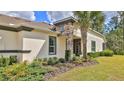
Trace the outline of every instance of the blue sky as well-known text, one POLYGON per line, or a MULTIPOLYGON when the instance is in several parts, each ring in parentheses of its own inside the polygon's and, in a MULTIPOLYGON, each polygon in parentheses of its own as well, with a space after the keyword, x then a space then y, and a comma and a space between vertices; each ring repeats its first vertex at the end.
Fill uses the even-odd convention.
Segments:
MULTIPOLYGON (((38 22, 46 22, 51 23, 51 22, 46 11, 35 11, 34 14, 35 12, 35 17, 36 17, 35 21, 38 22)), ((106 11, 105 13, 104 11, 106 18, 105 23, 106 23, 110 20, 112 16, 116 15, 117 14, 113 11, 106 11)))
POLYGON ((35 21, 38 22, 42 22, 46 21, 46 22, 50 23, 50 20, 48 19, 47 12, 45 11, 35 11, 35 17, 36 17, 35 21))

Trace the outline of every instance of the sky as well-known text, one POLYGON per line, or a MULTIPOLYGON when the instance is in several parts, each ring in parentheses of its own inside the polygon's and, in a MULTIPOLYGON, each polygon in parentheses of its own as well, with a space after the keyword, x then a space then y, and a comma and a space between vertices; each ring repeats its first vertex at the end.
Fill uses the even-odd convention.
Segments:
MULTIPOLYGON (((26 19, 33 21, 40 22, 44 22, 51 23, 60 19, 68 17, 73 15, 74 14, 70 11, 0 11, 0 14, 3 14, 11 16, 18 17, 26 19)), ((104 11, 105 17, 106 15, 105 22, 106 23, 108 23, 112 16, 116 15, 116 12, 112 11, 104 11)))

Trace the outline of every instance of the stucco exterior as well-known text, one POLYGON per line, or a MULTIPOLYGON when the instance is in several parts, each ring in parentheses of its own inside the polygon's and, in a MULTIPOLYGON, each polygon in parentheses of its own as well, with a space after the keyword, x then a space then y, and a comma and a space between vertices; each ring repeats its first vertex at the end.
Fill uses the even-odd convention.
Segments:
POLYGON ((87 52, 92 52, 91 47, 91 41, 95 41, 96 43, 96 52, 104 51, 103 50, 103 43, 105 43, 105 40, 99 36, 94 33, 90 31, 89 33, 88 31, 87 38, 87 52))
MULTIPOLYGON (((17 56, 19 61, 22 61, 27 60, 30 62, 35 58, 46 58, 53 57, 64 58, 65 56, 66 45, 66 41, 67 37, 65 36, 59 36, 57 31, 54 32, 50 30, 50 25, 49 25, 45 23, 38 23, 26 21, 19 19, 14 19, 13 21, 11 17, 2 16, 2 18, 0 15, 0 21, 0 26, 3 25, 7 27, 13 28, 13 29, 9 30, 8 29, 6 30, 0 27, 0 50, 30 50, 30 53, 0 53, 0 55, 7 56, 15 55, 17 56), (56 37, 56 54, 52 55, 49 54, 49 36, 53 36, 56 37), (23 26, 21 25, 28 27, 26 30, 22 29, 16 29, 14 28, 16 27, 23 26), (7 25, 9 24, 9 22, 14 24, 14 26, 7 25), (32 29, 34 30, 26 31, 29 30, 29 26, 30 28, 34 28, 32 29), (11 30, 15 29, 14 30, 15 31, 11 31, 11 30), (8 20, 6 19, 9 18, 8 20), (16 32, 15 30, 17 30, 16 32)), ((88 34, 87 39, 87 48, 88 52, 91 52, 91 40, 96 41, 96 52, 98 51, 102 51, 103 49, 103 47, 102 46, 105 41, 104 37, 100 34, 96 32, 92 31, 90 31, 86 34, 88 34)), ((73 34, 73 39, 81 39, 81 36, 79 28, 78 30, 75 30, 73 34)), ((83 47, 81 43, 81 52, 83 52, 83 47)))
POLYGON ((43 33, 39 31, 35 31, 29 32, 23 31, 22 34, 23 50, 27 50, 25 49, 31 50, 31 53, 27 54, 23 54, 23 61, 26 60, 32 61, 34 58, 41 58, 56 57, 60 57, 58 58, 62 57, 64 58, 65 51, 66 45, 65 39, 66 40, 64 37, 59 37, 55 34, 49 34, 51 33, 47 34, 49 33, 43 33), (57 43, 56 48, 56 54, 54 55, 50 55, 49 52, 49 36, 52 36, 56 37, 57 40, 56 45, 57 43))
MULTIPOLYGON (((18 33, 9 31, 1 30, 0 31, 0 50, 16 50, 20 48, 21 47, 17 44, 19 43, 18 33)), ((17 55, 18 59, 20 60, 21 59, 19 54, 15 53, 0 53, 0 56, 5 56, 9 57, 11 55, 17 55)))

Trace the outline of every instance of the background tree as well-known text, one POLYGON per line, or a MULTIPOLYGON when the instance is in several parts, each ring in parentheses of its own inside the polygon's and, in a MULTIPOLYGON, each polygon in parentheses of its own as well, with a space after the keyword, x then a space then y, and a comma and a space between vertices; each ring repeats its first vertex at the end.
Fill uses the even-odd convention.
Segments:
POLYGON ((118 13, 117 11, 117 15, 113 16, 109 22, 106 26, 108 28, 104 29, 109 33, 106 33, 107 45, 108 48, 112 50, 117 54, 119 54, 124 51, 124 12, 123 11, 119 11, 118 13))
POLYGON ((91 14, 91 27, 92 29, 101 33, 103 33, 104 29, 103 30, 104 26, 104 23, 103 23, 105 19, 105 17, 103 13, 104 12, 98 11, 93 11, 91 14))

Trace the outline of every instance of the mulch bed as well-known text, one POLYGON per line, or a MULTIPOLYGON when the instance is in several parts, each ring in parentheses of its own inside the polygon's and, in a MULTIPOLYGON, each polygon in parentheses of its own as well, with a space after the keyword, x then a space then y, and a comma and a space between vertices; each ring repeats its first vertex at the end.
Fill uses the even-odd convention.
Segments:
POLYGON ((94 61, 90 62, 84 62, 80 64, 72 63, 62 63, 61 65, 59 64, 54 66, 58 68, 57 70, 50 72, 46 73, 44 76, 44 80, 49 80, 49 79, 58 75, 66 72, 76 67, 85 67, 98 64, 98 62, 92 62, 94 61))

